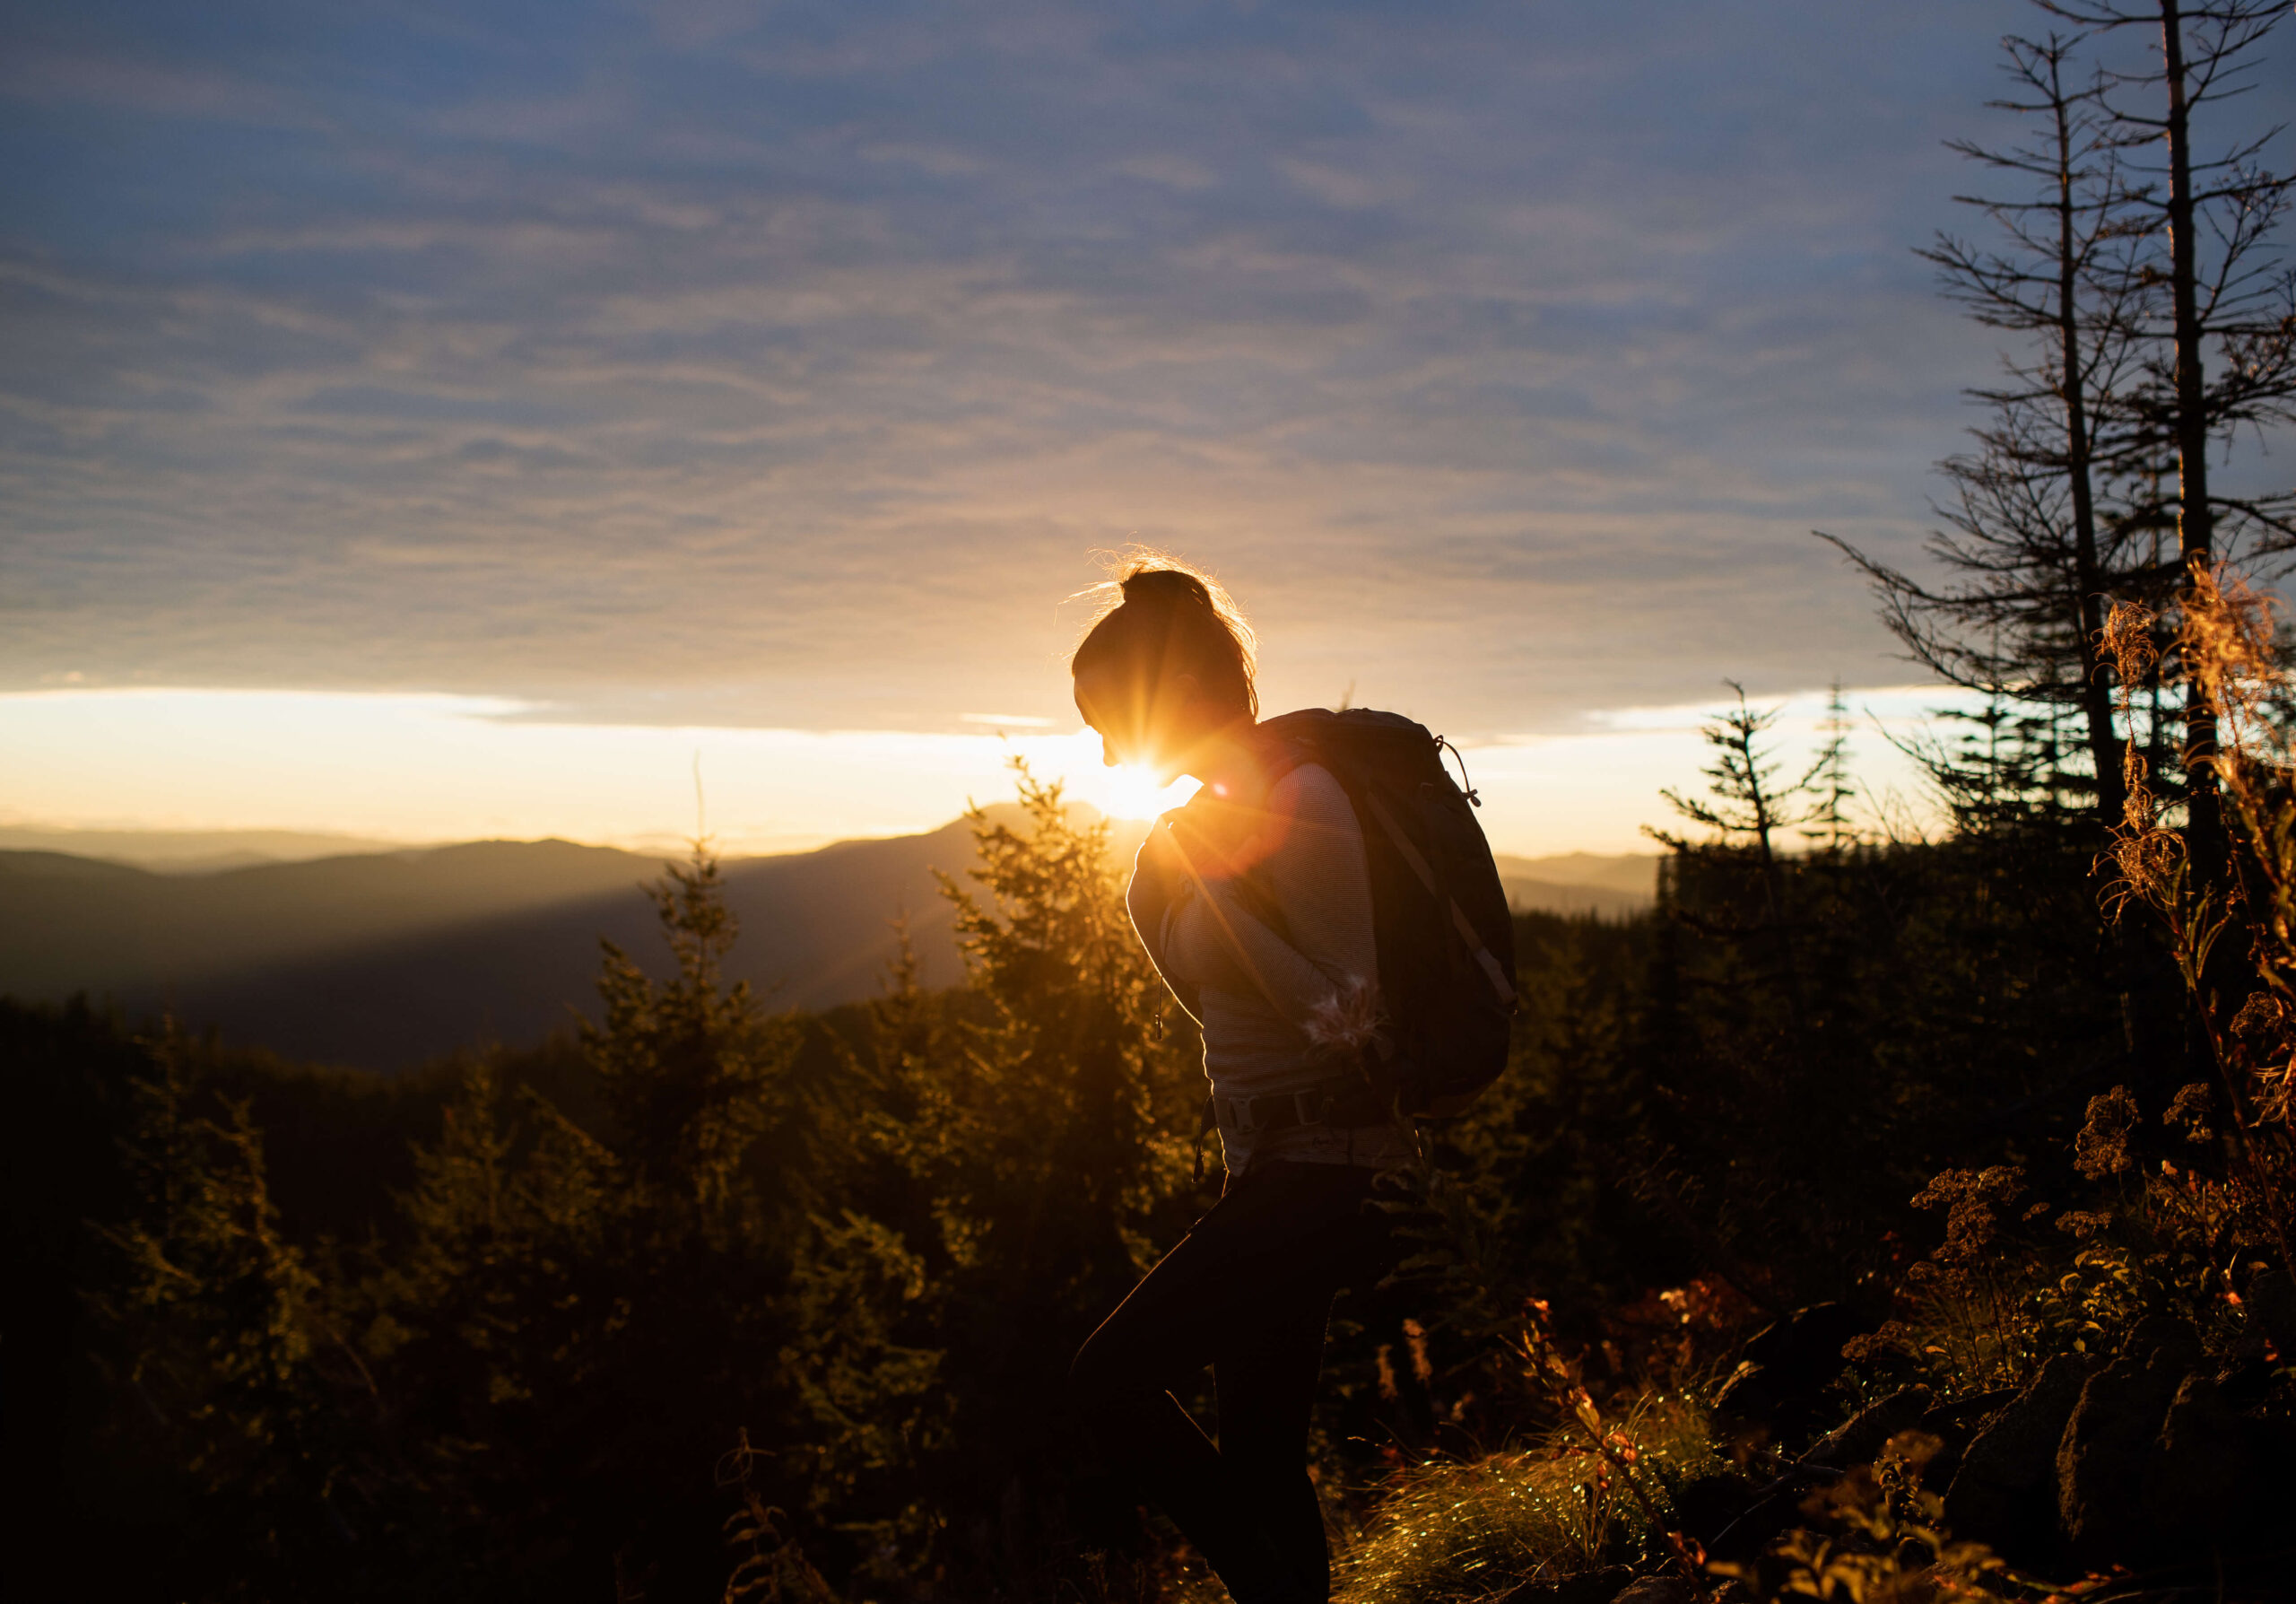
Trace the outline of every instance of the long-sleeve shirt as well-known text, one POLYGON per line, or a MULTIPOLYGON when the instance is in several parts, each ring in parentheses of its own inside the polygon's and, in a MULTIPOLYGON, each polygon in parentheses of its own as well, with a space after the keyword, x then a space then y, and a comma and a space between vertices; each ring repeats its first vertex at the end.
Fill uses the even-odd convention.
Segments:
MULTIPOLYGON (((1301 765, 1278 779, 1224 864, 1205 850, 1189 851, 1187 832, 1176 835, 1177 852, 1143 846, 1126 897, 1133 921, 1153 962, 1202 1028, 1205 1068, 1213 1094, 1223 1099, 1254 1098, 1323 1087, 1349 1073, 1378 1024, 1378 968, 1370 876, 1361 827, 1344 789, 1321 765, 1301 765), (1280 931, 1254 911, 1271 902, 1280 931), (1250 885, 1235 871, 1239 860, 1254 866, 1250 885)), ((1393 1124, 1372 1127, 1294 1126, 1249 1136, 1222 1129, 1223 1156, 1230 1172, 1241 1175, 1255 1156, 1382 1167, 1404 1161, 1413 1152, 1409 1134, 1393 1124)))

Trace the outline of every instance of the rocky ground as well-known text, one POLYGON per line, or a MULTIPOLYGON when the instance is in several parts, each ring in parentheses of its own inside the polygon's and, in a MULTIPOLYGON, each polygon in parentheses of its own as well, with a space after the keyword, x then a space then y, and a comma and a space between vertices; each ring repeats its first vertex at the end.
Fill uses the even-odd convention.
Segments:
MULTIPOLYGON (((1744 1469, 1707 1476, 1678 1490, 1674 1514, 1709 1562, 1736 1574, 1709 1573, 1695 1588, 1682 1565, 1613 1566, 1515 1586, 1503 1604, 1690 1604, 1697 1592, 1723 1602, 1804 1597, 1902 1600, 1987 1594, 2009 1599, 2292 1600, 2296 1589, 2296 1431, 2285 1354, 2296 1352, 2296 1288, 2276 1272, 2253 1283, 2230 1342, 2173 1316, 2141 1320, 2106 1351, 2065 1353, 2047 1361, 2024 1386, 1945 1397, 1926 1382, 1905 1386, 1865 1406, 1792 1458, 1744 1455, 1744 1469)), ((1845 1368, 1840 1348, 1864 1324, 1841 1304, 1804 1309, 1754 1336, 1718 1398, 1718 1425, 1746 1440, 1794 1443, 1817 1433, 1845 1368)))

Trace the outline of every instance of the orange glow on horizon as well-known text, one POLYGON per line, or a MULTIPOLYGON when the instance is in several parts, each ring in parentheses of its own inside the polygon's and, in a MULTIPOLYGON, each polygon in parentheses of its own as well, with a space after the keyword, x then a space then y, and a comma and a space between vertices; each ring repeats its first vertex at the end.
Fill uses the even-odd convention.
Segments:
MULTIPOLYGON (((78 687, 0 694, 0 826, 136 832, 311 831, 414 844, 547 837, 676 853, 697 826, 696 758, 707 792, 707 830, 728 857, 806 850, 841 839, 921 833, 947 827, 971 801, 988 806, 1013 798, 1013 758, 1115 820, 1143 821, 1193 795, 1194 781, 1157 788, 1152 773, 1103 765, 1101 739, 1090 729, 840 730, 550 723, 517 700, 429 693, 78 687)), ((1698 730, 1708 705, 1616 709, 1576 732, 1471 743, 1468 763, 1487 804, 1480 821, 1501 853, 1640 852, 1639 824, 1666 819, 1659 790, 1697 772, 1708 749, 1698 730)), ((1861 742, 1866 792, 1919 823, 1926 782, 1885 740, 1861 742)), ((1933 687, 1883 687, 1857 693, 1857 704, 1886 730, 1918 731, 1948 698, 1933 687)), ((1799 697, 1778 727, 1784 760, 1803 762, 1822 738, 1823 694, 1799 697)))

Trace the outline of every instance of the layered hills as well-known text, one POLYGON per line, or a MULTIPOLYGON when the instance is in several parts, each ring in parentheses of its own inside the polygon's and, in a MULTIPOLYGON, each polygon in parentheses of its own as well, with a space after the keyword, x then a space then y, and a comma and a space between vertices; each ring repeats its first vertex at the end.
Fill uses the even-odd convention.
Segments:
MULTIPOLYGON (((570 1023, 591 998, 603 937, 652 968, 661 957, 652 904, 641 889, 664 866, 647 855, 560 841, 491 841, 171 874, 52 850, 0 850, 0 992, 34 1000, 88 992, 139 1016, 165 1009, 192 1025, 296 1058, 393 1070, 480 1041, 526 1043, 570 1023)), ((872 996, 881 985, 905 923, 926 986, 954 984, 962 972, 936 870, 961 876, 974 860, 969 825, 960 820, 925 834, 841 842, 809 852, 727 862, 726 898, 742 928, 733 968, 778 1007, 819 1008, 872 996)), ((1616 916, 1649 902, 1652 859, 1502 859, 1500 869, 1518 908, 1616 916)))

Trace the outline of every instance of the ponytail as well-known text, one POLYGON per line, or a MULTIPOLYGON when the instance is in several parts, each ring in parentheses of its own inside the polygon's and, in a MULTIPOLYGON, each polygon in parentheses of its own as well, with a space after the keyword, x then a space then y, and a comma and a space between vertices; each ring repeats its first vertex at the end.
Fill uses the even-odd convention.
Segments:
POLYGON ((1071 657, 1072 673, 1118 674, 1143 686, 1156 685, 1175 674, 1192 674, 1207 697, 1231 707, 1238 717, 1257 718, 1256 636, 1240 609, 1212 577, 1161 554, 1144 554, 1130 560, 1116 580, 1102 588, 1116 598, 1087 632, 1071 657))

